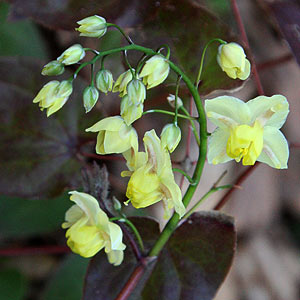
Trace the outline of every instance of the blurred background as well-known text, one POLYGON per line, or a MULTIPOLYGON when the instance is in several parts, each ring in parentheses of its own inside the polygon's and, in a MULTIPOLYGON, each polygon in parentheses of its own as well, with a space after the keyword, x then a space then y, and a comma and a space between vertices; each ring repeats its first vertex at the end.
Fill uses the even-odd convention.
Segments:
MULTIPOLYGON (((85 176, 94 161, 107 167, 109 173, 110 193, 121 201, 125 200, 126 182, 119 175, 125 168, 124 162, 116 157, 108 158, 94 155, 95 135, 87 135, 84 130, 103 117, 119 114, 119 97, 115 94, 101 95, 96 107, 86 116, 82 103, 82 91, 89 83, 90 70, 84 70, 76 81, 74 94, 61 111, 47 119, 31 101, 48 79, 39 74, 43 66, 60 55, 66 48, 76 43, 103 51, 126 43, 117 31, 111 30, 101 39, 80 38, 74 29, 77 21, 87 16, 97 14, 123 27, 136 43, 155 48, 167 42, 171 48, 171 59, 177 62, 191 78, 195 77, 203 48, 210 39, 215 38, 238 42, 244 46, 232 7, 234 1, 220 0, 172 0, 158 1, 118 0, 84 0, 43 1, 33 0, 11 0, 0 3, 0 213, 0 300, 58 299, 79 300, 88 260, 69 253, 61 225, 66 210, 71 206, 67 191, 82 188, 85 176)), ((300 1, 236 0, 248 37, 251 51, 245 47, 248 57, 253 56, 266 95, 283 94, 290 103, 290 114, 282 130, 290 143, 289 169, 275 170, 260 163, 232 194, 222 210, 235 217, 238 235, 237 252, 230 272, 215 299, 220 300, 300 300, 300 144, 300 1)), ((204 100, 225 94, 235 96, 246 101, 259 95, 253 76, 245 82, 230 80, 216 63, 217 44, 211 46, 205 59, 204 69, 199 91, 204 100)), ((223 172, 228 171, 221 183, 233 184, 247 168, 232 162, 216 166, 205 165, 204 174, 195 199, 203 195, 223 172)), ((194 139, 189 143, 189 123, 182 120, 183 141, 172 157, 175 163, 191 174, 198 151, 194 139)), ((165 85, 147 93, 146 109, 161 108, 170 109, 166 97, 175 90, 175 75, 171 73, 165 85)), ((173 120, 162 115, 148 114, 134 124, 140 135, 154 127, 159 133, 164 124, 173 120)), ((115 78, 126 69, 121 54, 105 59, 106 68, 112 71, 115 78)), ((204 202, 200 210, 213 209, 223 196, 220 191, 204 202)), ((139 215, 149 214, 160 220, 163 227, 161 208, 159 204, 147 210, 138 210, 139 215)), ((187 108, 191 105, 186 91, 183 86, 179 93, 187 108)), ((133 65, 140 56, 130 52, 129 58, 133 65)), ((183 190, 188 186, 177 173, 177 179, 183 190)), ((76 70, 71 68, 61 78, 67 78, 76 70)), ((127 213, 134 216, 137 212, 129 208, 127 213)), ((210 132, 215 128, 209 123, 210 132)))

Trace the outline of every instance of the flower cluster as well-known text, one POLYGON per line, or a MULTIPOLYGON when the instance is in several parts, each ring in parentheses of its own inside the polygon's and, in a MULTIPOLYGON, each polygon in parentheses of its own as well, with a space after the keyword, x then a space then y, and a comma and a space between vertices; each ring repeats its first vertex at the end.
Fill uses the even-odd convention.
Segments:
MULTIPOLYGON (((198 144, 205 145, 206 135, 204 131, 199 139, 193 121, 198 120, 201 127, 206 120, 200 112, 200 121, 190 115, 184 107, 183 101, 178 97, 179 83, 182 76, 190 89, 190 84, 185 75, 169 61, 169 50, 166 56, 148 49, 135 68, 132 68, 126 55, 126 51, 134 48, 135 44, 122 48, 128 68, 114 81, 112 72, 104 68, 104 58, 108 52, 102 53, 76 44, 67 49, 55 60, 44 66, 41 74, 50 76, 63 74, 65 66, 79 63, 85 56, 86 51, 92 51, 95 56, 91 61, 81 64, 70 79, 61 82, 53 80, 44 85, 32 102, 39 103, 41 110, 46 109, 48 117, 57 111, 65 104, 72 92, 72 83, 81 69, 87 65, 92 65, 91 83, 83 90, 83 102, 86 113, 90 111, 98 101, 99 93, 120 93, 120 115, 106 117, 87 129, 86 132, 97 132, 96 153, 103 155, 110 154, 122 154, 125 159, 128 170, 122 171, 121 176, 129 178, 126 193, 127 200, 125 204, 131 203, 137 209, 147 207, 161 201, 164 207, 164 218, 169 218, 173 208, 181 219, 187 212, 182 199, 181 190, 175 181, 170 155, 177 147, 181 139, 181 131, 177 121, 179 109, 186 115, 181 115, 191 122, 198 144), (138 135, 132 124, 143 115, 144 105, 148 90, 157 86, 165 81, 170 71, 170 66, 179 74, 176 86, 176 96, 170 94, 167 99, 176 112, 163 112, 174 116, 174 121, 164 126, 159 138, 154 129, 145 133, 143 139, 144 151, 139 151, 138 135), (95 64, 98 59, 102 59, 100 70, 94 73, 95 64)), ((247 165, 253 165, 257 160, 277 169, 287 168, 289 152, 287 141, 280 130, 286 119, 289 111, 289 106, 285 96, 275 95, 271 97, 260 96, 246 103, 234 97, 223 96, 205 101, 205 110, 207 118, 214 123, 217 127, 210 137, 208 145, 208 162, 214 164, 224 163, 231 160, 247 165)), ((111 221, 119 218, 109 219, 107 215, 100 207, 96 199, 87 194, 73 191, 70 198, 75 204, 67 212, 62 227, 66 229, 67 245, 76 253, 84 257, 91 257, 104 248, 110 263, 118 265, 122 262, 125 246, 122 242, 122 229, 111 221)), ((250 76, 251 66, 242 47, 236 43, 228 43, 215 38, 221 43, 216 60, 223 71, 231 78, 245 80, 250 76)), ((76 30, 83 36, 99 38, 105 34, 109 26, 113 26, 102 17, 95 15, 76 22, 80 25, 76 30)), ((182 170, 177 170, 187 177, 191 184, 199 183, 199 163, 192 178, 182 170)), ((201 101, 197 102, 195 95, 198 85, 196 84, 190 90, 195 99, 198 108, 202 105, 201 101)), ((202 58, 198 75, 200 81, 203 60, 202 58)), ((202 158, 202 166, 206 158, 204 154, 202 158)))

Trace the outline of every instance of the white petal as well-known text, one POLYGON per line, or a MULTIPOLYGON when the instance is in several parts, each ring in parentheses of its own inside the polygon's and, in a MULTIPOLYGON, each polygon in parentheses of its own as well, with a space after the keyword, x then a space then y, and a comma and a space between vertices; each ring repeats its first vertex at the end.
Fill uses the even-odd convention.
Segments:
POLYGON ((274 127, 278 129, 281 128, 285 121, 289 112, 289 105, 287 100, 284 96, 280 95, 273 95, 272 97, 262 96, 257 97, 252 100, 248 101, 247 105, 251 112, 251 122, 254 122, 257 118, 263 126, 270 126, 274 127))
POLYGON ((246 104, 238 98, 227 96, 222 96, 212 99, 205 101, 205 110, 208 118, 216 125, 222 128, 226 128, 234 126, 241 124, 248 124, 250 120, 250 111, 246 104))
POLYGON ((281 132, 282 131, 270 126, 264 127, 264 146, 263 150, 261 154, 257 160, 261 162, 265 163, 274 168, 283 169, 287 168, 287 163, 289 155, 289 149, 287 141, 285 137, 281 132))
POLYGON ((233 159, 227 155, 226 150, 227 142, 230 135, 230 131, 225 129, 217 128, 212 134, 209 139, 208 144, 208 153, 207 158, 209 163, 211 164, 215 164, 224 163, 229 161, 233 159))

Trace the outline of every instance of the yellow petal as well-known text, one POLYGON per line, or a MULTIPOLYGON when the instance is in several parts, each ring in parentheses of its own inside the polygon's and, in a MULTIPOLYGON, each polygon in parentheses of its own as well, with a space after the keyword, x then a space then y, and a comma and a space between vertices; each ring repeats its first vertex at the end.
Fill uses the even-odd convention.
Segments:
POLYGON ((108 251, 107 255, 109 263, 114 264, 112 265, 117 266, 121 264, 123 260, 124 256, 124 252, 121 250, 113 250, 109 252, 108 251))
POLYGON ((251 65, 248 59, 245 59, 245 67, 243 71, 241 71, 237 72, 237 77, 241 80, 245 80, 249 77, 251 70, 251 65))
POLYGON ((111 250, 123 250, 127 247, 122 243, 123 234, 121 228, 116 224, 112 222, 109 222, 109 234, 111 243, 110 246, 111 250))
POLYGON ((237 98, 228 96, 221 96, 213 99, 207 100, 205 102, 205 109, 207 116, 213 123, 221 128, 226 128, 234 126, 241 124, 248 124, 250 120, 250 111, 248 107, 244 102, 237 98))
POLYGON ((104 148, 105 154, 117 153, 121 153, 126 151, 131 147, 130 142, 130 137, 128 134, 124 136, 122 135, 118 132, 107 132, 105 133, 104 144, 104 148))
POLYGON ((97 132, 102 130, 117 131, 121 130, 122 127, 126 126, 126 125, 123 119, 119 116, 115 116, 111 117, 108 117, 101 120, 92 126, 90 127, 85 130, 87 132, 97 132))
POLYGON ((212 164, 216 164, 228 162, 229 161, 233 159, 229 157, 226 152, 227 141, 228 141, 230 135, 230 131, 225 129, 217 128, 212 134, 209 139, 208 146, 208 156, 207 154, 208 163, 212 164))
POLYGON ((251 112, 251 122, 257 120, 264 126, 270 126, 274 127, 278 129, 281 128, 285 121, 289 112, 289 105, 287 100, 284 96, 280 95, 274 95, 271 97, 263 96, 259 96, 247 102, 247 106, 248 106, 251 112))
POLYGON ((274 168, 281 169, 287 169, 287 163, 289 155, 289 149, 287 141, 285 137, 281 132, 281 131, 275 128, 267 125, 264 129, 264 145, 263 150, 261 154, 257 160, 261 162, 265 163, 274 168))

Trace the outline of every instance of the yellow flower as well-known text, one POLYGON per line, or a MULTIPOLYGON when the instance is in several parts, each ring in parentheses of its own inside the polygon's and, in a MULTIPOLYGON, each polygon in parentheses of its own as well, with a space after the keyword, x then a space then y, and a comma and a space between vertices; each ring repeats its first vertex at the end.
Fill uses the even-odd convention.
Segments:
POLYGON ((209 141, 208 152, 208 162, 215 164, 223 163, 234 159, 238 162, 242 160, 243 165, 252 165, 257 161, 265 163, 272 167, 279 169, 287 168, 287 163, 289 155, 289 150, 287 142, 280 130, 286 119, 289 111, 289 105, 286 98, 281 95, 275 95, 271 97, 260 96, 246 103, 234 97, 224 96, 205 101, 205 108, 207 116, 218 127, 212 134, 209 141))
POLYGON ((181 218, 185 212, 185 208, 182 202, 181 190, 175 181, 169 153, 167 151, 162 145, 154 130, 152 130, 145 133, 144 142, 146 153, 137 151, 137 147, 133 148, 129 151, 124 153, 130 171, 122 172, 121 176, 131 176, 128 185, 126 195, 135 208, 141 208, 149 206, 162 200, 165 208, 165 218, 170 217, 170 209, 174 208, 181 218))
POLYGON ((75 44, 64 51, 57 59, 57 61, 65 65, 69 65, 74 64, 78 62, 85 56, 85 52, 83 48, 80 44, 75 44))
POLYGON ((88 132, 99 132, 97 138, 96 153, 101 154, 122 153, 135 146, 138 142, 137 138, 137 134, 135 130, 132 126, 127 126, 124 120, 119 116, 114 116, 103 119, 95 124, 91 127, 85 130, 88 132))
POLYGON ((131 124, 142 116, 143 112, 143 103, 135 104, 131 102, 127 94, 122 99, 120 109, 121 115, 127 125, 129 125, 131 124))
POLYGON ((76 203, 66 212, 65 219, 67 220, 61 225, 64 229, 68 228, 66 234, 67 240, 67 244, 73 252, 85 257, 91 257, 104 248, 110 263, 116 265, 114 266, 120 265, 123 259, 123 251, 126 247, 122 242, 123 235, 121 229, 117 224, 110 222, 105 212, 101 210, 97 201, 95 198, 88 194, 75 191, 68 193, 71 194, 70 200, 76 203))
POLYGON ((244 80, 248 78, 250 74, 250 70, 251 68, 249 60, 247 59, 243 49, 239 44, 233 42, 229 43, 223 44, 219 46, 217 58, 218 63, 223 71, 231 78, 235 79, 238 78, 244 80))
POLYGON ((95 15, 83 19, 77 22, 77 24, 81 25, 76 30, 80 32, 80 36, 94 37, 98 37, 99 38, 105 34, 107 30, 107 26, 106 21, 104 18, 97 15, 95 15))
POLYGON ((143 82, 147 86, 147 90, 158 85, 164 81, 167 77, 169 73, 170 67, 168 62, 167 59, 159 55, 155 55, 148 60, 147 60, 140 74, 139 75, 140 78, 143 78, 143 82))
POLYGON ((46 108, 47 110, 47 117, 48 117, 57 111, 65 104, 72 92, 72 84, 71 82, 66 80, 61 82, 57 81, 53 80, 55 81, 51 81, 45 85, 43 87, 34 99, 32 103, 39 103, 39 106, 42 110, 46 108))
POLYGON ((132 80, 132 74, 130 70, 127 70, 127 71, 121 74, 116 81, 113 88, 113 92, 118 92, 120 93, 119 96, 122 97, 126 95, 127 93, 127 87, 128 83, 132 80))

